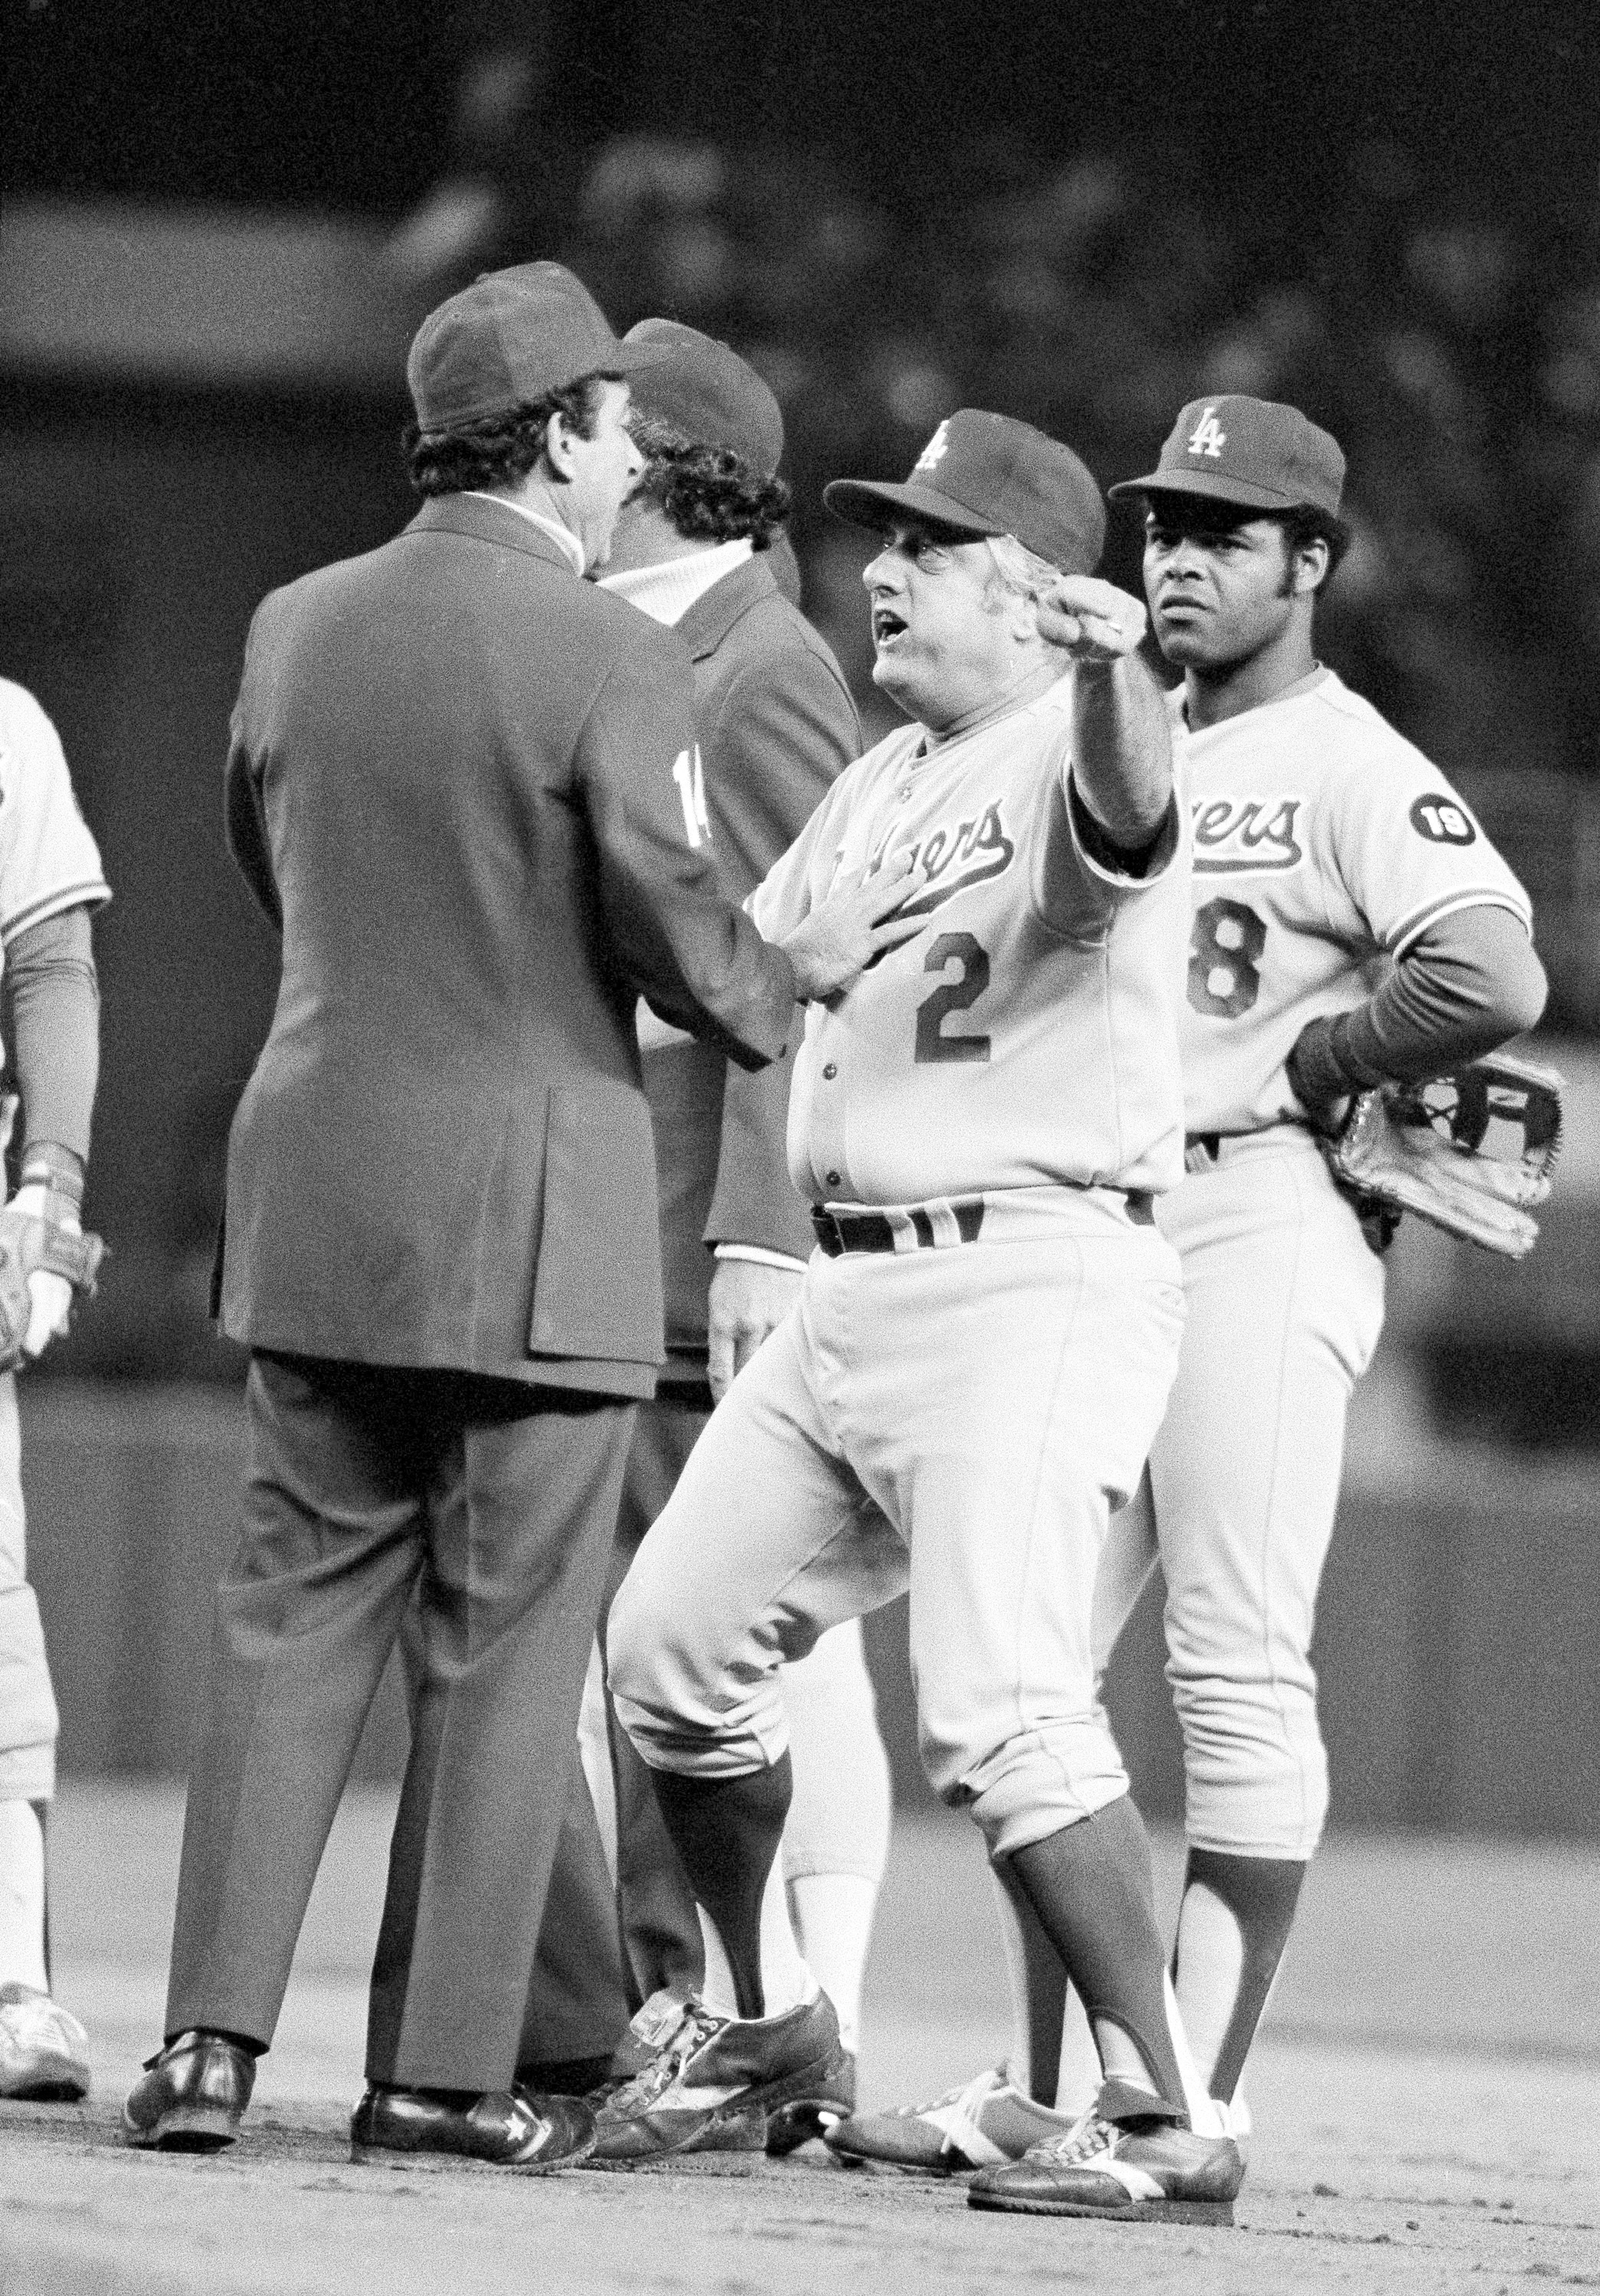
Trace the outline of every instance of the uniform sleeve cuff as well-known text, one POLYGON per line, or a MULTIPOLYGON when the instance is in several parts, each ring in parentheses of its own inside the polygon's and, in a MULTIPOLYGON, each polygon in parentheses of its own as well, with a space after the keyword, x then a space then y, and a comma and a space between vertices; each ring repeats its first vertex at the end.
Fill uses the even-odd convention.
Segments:
POLYGON ((714 1247, 714 1255, 719 1260, 743 1260, 793 1271, 804 1271, 805 1261, 788 1253, 756 1245, 735 1242, 718 1242, 714 1247))

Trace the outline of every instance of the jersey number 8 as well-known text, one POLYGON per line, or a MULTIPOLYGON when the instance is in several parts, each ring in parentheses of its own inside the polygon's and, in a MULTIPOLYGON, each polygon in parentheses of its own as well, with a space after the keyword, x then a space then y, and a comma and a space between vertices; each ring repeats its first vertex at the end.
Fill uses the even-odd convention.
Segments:
POLYGON ((1267 939, 1267 925, 1251 907, 1239 901, 1218 897, 1202 906, 1195 912, 1187 979, 1187 998, 1193 1009, 1207 1016, 1235 1019, 1251 1010, 1259 997, 1260 984, 1259 964, 1267 939))

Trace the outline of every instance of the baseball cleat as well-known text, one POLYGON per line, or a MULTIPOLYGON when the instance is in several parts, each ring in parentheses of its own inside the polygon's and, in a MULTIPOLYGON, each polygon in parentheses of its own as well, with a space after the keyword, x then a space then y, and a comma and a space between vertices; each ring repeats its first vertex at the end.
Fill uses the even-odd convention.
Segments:
POLYGON ((1005 2066, 986 2070, 961 2087, 953 2087, 931 2103, 898 2107, 884 2113, 845 2120, 825 2136, 829 2148, 848 2163, 882 2162, 933 2175, 946 2176, 1018 2161, 1032 2147, 1070 2132, 1077 2119, 1038 2104, 1009 2080, 1005 2066))
POLYGON ((1243 2161, 1231 2137, 1206 2137, 1172 2123, 1119 2125, 1106 2122, 1092 2106, 1066 2136, 1034 2146, 1016 2163, 981 2170, 968 2187, 968 2204, 982 2210, 1125 2220, 1232 2225, 1233 2203, 1243 2178, 1243 2161))
POLYGON ((824 2138, 853 2113, 857 2092, 857 2061, 854 2053, 841 2047, 834 2072, 806 2097, 797 2098, 775 2109, 767 2120, 765 2148, 769 2157, 784 2158, 812 2139, 824 2138))
MULTIPOLYGON (((638 2010, 614 2053, 608 2077, 587 2094, 597 2116, 619 2092, 650 2067, 680 2028, 690 2008, 687 1997, 661 1988, 638 2010)), ((758 2107, 718 2116, 695 2139, 677 2150, 685 2152, 761 2152, 766 2143, 766 2113, 758 2107)), ((602 2159, 650 2157, 603 2151, 596 2156, 602 2159)))
POLYGON ((18 1981, 0 1985, 0 2098, 39 2102, 80 2101, 91 2087, 86 2032, 79 2021, 45 1993, 18 1981))
POLYGON ((767 2114, 790 2102, 825 2095, 839 2079, 841 2053, 836 2017, 825 1995, 775 2017, 759 2020, 727 2019, 712 2013, 699 1999, 690 1999, 680 2020, 646 2068, 602 2103, 596 2115, 595 2158, 602 2161, 639 2161, 693 2150, 753 2149, 741 2124, 767 2114))

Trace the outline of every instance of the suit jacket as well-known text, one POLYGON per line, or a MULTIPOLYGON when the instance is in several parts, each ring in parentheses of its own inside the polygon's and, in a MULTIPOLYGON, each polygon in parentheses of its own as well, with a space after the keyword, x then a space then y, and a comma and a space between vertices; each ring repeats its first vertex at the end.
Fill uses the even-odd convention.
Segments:
MULTIPOLYGON (((798 835, 841 770, 860 752, 859 723, 848 687, 829 647, 780 590, 766 553, 745 561, 701 596, 675 627, 693 658, 696 734, 714 851, 728 890, 743 899, 798 835)), ((788 1175, 784 1139, 792 1062, 787 1057, 755 1075, 731 1065, 713 1045, 681 1038, 646 1048, 644 1075, 654 1126, 661 1213, 669 1378, 697 1382, 704 1377, 712 1242, 743 1241, 805 1257, 814 1242, 807 1211, 788 1175)))
POLYGON ((693 739, 692 672, 678 640, 576 577, 556 544, 507 504, 460 495, 430 502, 400 536, 367 556, 324 568, 267 598, 250 631, 226 780, 229 840, 249 883, 283 935, 283 977, 273 1023, 231 1129, 219 1307, 224 1330, 253 1347, 369 1362, 447 1366, 625 1395, 651 1392, 662 1332, 653 1156, 632 1017, 637 992, 736 1061, 758 1064, 781 1054, 792 1013, 792 969, 723 897, 709 852, 690 840, 681 794, 693 739))

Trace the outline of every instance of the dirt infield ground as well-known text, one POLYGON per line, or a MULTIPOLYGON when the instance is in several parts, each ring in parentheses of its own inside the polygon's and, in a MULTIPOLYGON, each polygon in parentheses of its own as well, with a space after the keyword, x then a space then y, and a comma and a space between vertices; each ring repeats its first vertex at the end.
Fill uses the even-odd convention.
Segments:
MULTIPOLYGON (((661 2296, 943 2296, 997 2287, 1227 2294, 1342 2289, 1506 2295, 1535 2283, 1600 2288, 1600 1854, 1571 1849, 1337 1839, 1311 1876, 1301 1933, 1252 2072, 1257 2136, 1235 2232, 1125 2227, 984 2216, 967 2209, 961 2185, 837 2169, 825 2157, 517 2179, 472 2169, 352 2167, 343 2122, 359 2086, 363 1964, 373 1933, 388 1804, 377 1794, 348 1804, 314 1900, 277 2046, 264 2063, 248 2143, 217 2161, 132 2155, 116 2141, 115 2109, 158 2031, 180 1812, 174 1793, 78 1788, 64 1793, 54 1832, 58 1988, 92 2025, 98 2090, 84 2110, 0 2107, 0 2290, 4 2296, 233 2296, 259 2291, 429 2296, 504 2290, 661 2296)), ((931 2094, 997 2054, 1004 2035, 1004 1992, 977 1845, 962 1824, 925 1820, 901 1826, 875 1945, 866 2012, 865 2079, 870 2102, 931 2094)), ((1177 1851, 1161 1844, 1161 1887, 1169 1906, 1177 1851)))

